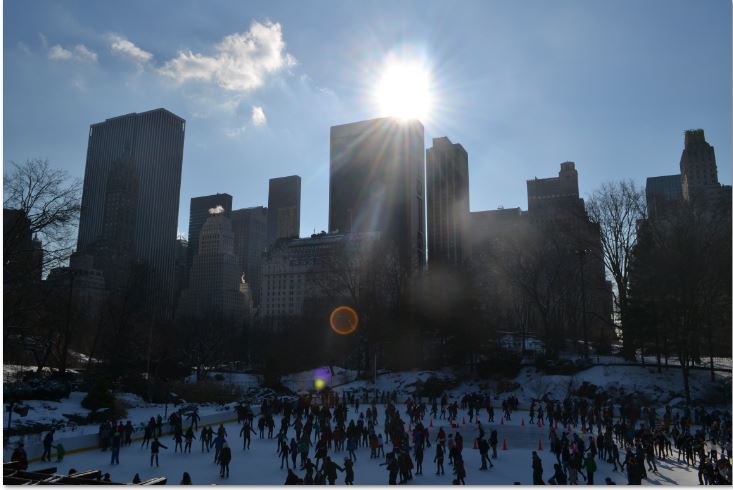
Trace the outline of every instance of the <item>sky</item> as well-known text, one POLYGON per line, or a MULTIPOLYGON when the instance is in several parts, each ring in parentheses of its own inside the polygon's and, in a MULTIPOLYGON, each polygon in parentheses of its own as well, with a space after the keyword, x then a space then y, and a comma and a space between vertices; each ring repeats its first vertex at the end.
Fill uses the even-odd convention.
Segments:
POLYGON ((234 208, 267 205, 268 178, 297 174, 302 177, 301 237, 328 228, 329 127, 383 115, 374 95, 388 59, 419 63, 429 74, 433 107, 424 118, 426 148, 434 137, 447 136, 468 151, 471 211, 520 206, 527 209, 526 179, 556 176, 562 161, 576 161, 582 197, 609 180, 632 179, 643 186, 646 177, 678 173, 684 129, 703 128, 708 142, 715 147, 721 183, 731 183, 731 1, 630 0, 328 1, 212 1, 172 0, 111 2, 23 0, 3 2, 3 166, 39 156, 74 177, 83 178, 89 125, 119 115, 164 107, 187 120, 178 231, 187 234, 190 197, 222 192, 232 194, 234 208))

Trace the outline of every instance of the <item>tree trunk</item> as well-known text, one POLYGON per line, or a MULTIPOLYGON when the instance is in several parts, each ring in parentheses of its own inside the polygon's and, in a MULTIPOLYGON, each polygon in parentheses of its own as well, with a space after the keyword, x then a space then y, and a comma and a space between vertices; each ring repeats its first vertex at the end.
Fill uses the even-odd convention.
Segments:
POLYGON ((682 363, 681 361, 681 367, 683 378, 684 389, 686 402, 688 406, 691 404, 690 388, 689 383, 689 365, 687 359, 682 363))

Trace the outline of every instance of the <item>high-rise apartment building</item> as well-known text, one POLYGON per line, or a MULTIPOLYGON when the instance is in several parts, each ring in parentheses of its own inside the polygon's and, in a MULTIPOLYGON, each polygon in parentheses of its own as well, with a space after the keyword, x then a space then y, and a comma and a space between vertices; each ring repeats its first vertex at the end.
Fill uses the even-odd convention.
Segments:
POLYGON ((424 128, 418 120, 401 120, 394 118, 379 118, 331 127, 330 145, 329 226, 330 233, 369 232, 380 232, 382 239, 392 243, 395 247, 401 264, 408 270, 422 269, 426 260, 425 246, 424 145, 424 128))
POLYGON ((232 196, 225 193, 217 194, 192 198, 190 204, 188 246, 188 260, 189 268, 198 252, 199 240, 199 236, 201 229, 212 213, 210 212, 214 209, 216 213, 222 212, 224 216, 230 217, 232 209, 232 196), (216 209, 221 205, 221 210, 216 209))
POLYGON ((440 264, 461 265, 466 258, 469 250, 467 236, 469 228, 469 184, 467 151, 459 144, 453 144, 447 137, 433 138, 433 146, 427 150, 426 178, 427 182, 427 219, 428 253, 429 265, 440 264))
POLYGON ((254 304, 259 306, 261 277, 261 267, 262 255, 267 246, 267 226, 268 208, 260 206, 234 210, 231 214, 231 220, 234 237, 234 253, 238 257, 241 271, 250 287, 254 304))
POLYGON ((267 247, 271 246, 279 238, 298 238, 300 229, 301 178, 296 175, 269 179, 267 226, 267 247))
POLYGON ((174 256, 179 204, 185 123, 183 119, 163 108, 140 113, 134 113, 112 118, 90 126, 79 227, 77 251, 84 253, 97 241, 105 237, 119 237, 122 229, 133 229, 132 254, 135 260, 147 268, 144 289, 149 293, 147 301, 169 312, 174 284, 174 256), (123 210, 124 201, 134 207, 134 214, 123 210))
POLYGON ((530 219, 533 223, 538 223, 558 224, 562 223, 571 224, 578 221, 586 221, 586 216, 584 202, 579 196, 578 173, 573 162, 563 162, 558 177, 535 179, 527 181, 528 210, 530 219))

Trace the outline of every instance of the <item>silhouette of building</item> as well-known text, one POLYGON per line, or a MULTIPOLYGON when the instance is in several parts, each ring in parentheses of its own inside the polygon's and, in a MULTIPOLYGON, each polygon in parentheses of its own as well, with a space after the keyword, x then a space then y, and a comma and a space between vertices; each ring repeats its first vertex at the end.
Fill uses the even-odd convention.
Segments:
POLYGON ((240 269, 251 289, 254 306, 259 306, 260 302, 261 268, 262 255, 267 245, 268 208, 260 206, 234 210, 231 214, 232 227, 234 234, 234 250, 240 262, 240 269))
POLYGON ((280 239, 262 257, 261 315, 269 327, 281 327, 285 318, 302 318, 308 308, 324 300, 332 302, 349 297, 349 292, 343 290, 344 276, 348 275, 352 280, 358 277, 358 251, 378 241, 379 233, 354 233, 346 234, 321 232, 308 238, 288 239, 280 239), (348 254, 353 254, 350 259, 340 260, 348 254))
POLYGON ((284 177, 274 178, 269 180, 267 223, 267 247, 271 246, 275 241, 281 238, 298 238, 300 229, 301 178, 296 175, 284 177))
POLYGON ((718 216, 730 220, 731 212, 731 185, 720 185, 718 178, 716 158, 713 146, 706 142, 703 129, 685 130, 684 147, 680 161, 681 186, 684 200, 690 202, 704 210, 709 214, 718 216))
POLYGON ((403 121, 393 118, 379 118, 331 127, 330 141, 329 226, 329 233, 380 232, 383 239, 396 245, 401 266, 407 270, 415 270, 424 267, 426 259, 424 176, 424 128, 418 120, 403 121))
POLYGON ((469 223, 469 184, 467 151, 459 144, 453 144, 447 137, 433 138, 433 146, 427 150, 426 178, 427 182, 427 211, 428 257, 430 266, 441 264, 457 266, 463 264, 469 249, 467 235, 469 223))
POLYGON ((183 290, 187 288, 189 266, 188 262, 189 260, 188 241, 180 235, 176 241, 175 249, 174 298, 176 305, 183 290))
POLYGON ((647 178, 645 191, 648 216, 654 218, 661 215, 672 206, 676 203, 680 203, 683 199, 681 181, 681 174, 652 177, 647 178))
POLYGON ((189 286, 183 292, 179 301, 176 316, 180 317, 195 318, 214 317, 233 322, 245 322, 251 310, 251 301, 248 288, 243 279, 238 259, 234 252, 234 235, 229 217, 224 212, 214 213, 215 207, 200 230, 198 251, 193 260, 189 275, 189 286))
POLYGON ((188 249, 189 256, 188 258, 189 270, 194 259, 198 252, 199 238, 200 230, 210 216, 210 210, 214 210, 219 206, 223 207, 223 212, 225 216, 229 217, 232 210, 232 196, 225 193, 217 194, 192 198, 190 203, 188 249))
POLYGON ((527 181, 528 212, 530 219, 533 223, 539 223, 552 224, 580 222, 587 220, 583 199, 579 197, 578 175, 574 162, 563 162, 558 177, 535 179, 527 181))
MULTIPOLYGON (((140 113, 133 113, 108 119, 90 126, 78 236, 77 251, 83 254, 98 240, 125 235, 132 228, 132 257, 148 269, 143 285, 149 305, 154 305, 166 316, 170 314, 174 280, 175 246, 180 190, 185 124, 183 119, 163 108, 140 113), (134 213, 124 210, 124 201, 130 202, 134 213), (113 188, 116 182, 122 182, 118 188, 113 188), (116 209, 107 209, 108 204, 116 209)), ((107 255, 113 260, 118 251, 115 245, 107 255)))
POLYGON ((24 211, 20 209, 11 209, 3 208, 4 256, 3 270, 4 280, 4 289, 7 290, 30 284, 40 285, 43 269, 43 256, 42 243, 33 237, 31 229, 31 222, 24 211))

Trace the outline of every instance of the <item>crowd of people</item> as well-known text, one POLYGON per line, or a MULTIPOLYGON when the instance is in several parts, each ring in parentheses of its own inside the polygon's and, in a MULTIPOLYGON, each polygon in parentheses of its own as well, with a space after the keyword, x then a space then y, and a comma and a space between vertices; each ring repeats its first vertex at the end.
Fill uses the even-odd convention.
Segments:
MULTIPOLYGON (((319 398, 275 398, 261 402, 257 415, 251 405, 241 404, 235 408, 240 429, 230 437, 240 437, 243 452, 251 449, 252 439, 275 439, 277 460, 286 473, 285 484, 335 484, 343 473, 343 484, 357 483, 356 466, 358 449, 368 449, 369 458, 386 468, 388 484, 404 484, 423 474, 425 458, 429 451, 436 476, 445 475, 445 459, 450 469, 452 484, 465 484, 467 477, 464 450, 471 442, 466 443, 461 432, 467 421, 479 432, 472 445, 479 452, 481 464, 477 471, 488 471, 496 465, 499 440, 493 404, 501 407, 501 423, 508 422, 520 406, 517 397, 507 397, 498 403, 485 393, 464 394, 460 399, 450 399, 448 394, 432 398, 410 397, 398 408, 396 394, 384 392, 368 394, 331 392, 319 398), (445 420, 449 423, 433 429, 433 420, 445 420), (478 418, 493 425, 486 431, 478 418)), ((569 397, 561 401, 547 399, 531 401, 527 409, 529 424, 547 428, 547 445, 553 464, 548 484, 595 484, 594 475, 602 464, 613 465, 613 472, 623 472, 627 484, 639 484, 658 469, 658 462, 673 463, 697 470, 700 484, 729 484, 731 480, 731 414, 720 411, 641 407, 631 401, 615 405, 601 398, 569 397)), ((161 416, 150 418, 144 429, 141 447, 150 449, 150 466, 158 467, 161 449, 169 449, 161 440, 164 428, 172 436, 174 452, 191 453, 194 440, 199 440, 202 453, 214 453, 213 461, 223 479, 228 478, 232 452, 226 427, 199 426, 200 418, 197 408, 184 413, 174 412, 168 418, 166 428, 161 416)), ((120 447, 132 445, 133 424, 110 421, 99 426, 99 446, 102 451, 111 450, 111 464, 119 464, 120 447)), ((533 450, 530 462, 534 484, 545 484, 542 458, 533 450)), ((54 432, 50 431, 44 438, 43 461, 50 461, 54 432)), ((28 462, 21 444, 12 458, 28 462)), ((187 472, 181 483, 191 482, 187 472)))

